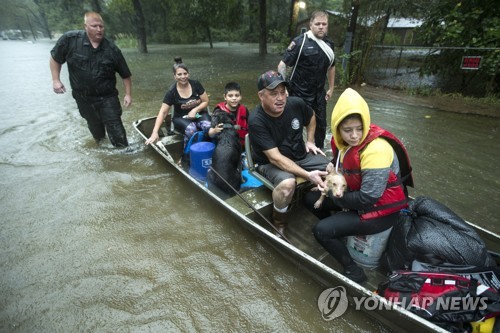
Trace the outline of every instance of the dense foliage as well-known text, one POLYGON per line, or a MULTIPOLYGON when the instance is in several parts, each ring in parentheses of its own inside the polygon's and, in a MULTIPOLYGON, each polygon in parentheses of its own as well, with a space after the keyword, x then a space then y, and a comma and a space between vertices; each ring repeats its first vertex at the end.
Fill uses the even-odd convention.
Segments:
POLYGON ((463 47, 469 49, 447 49, 430 58, 424 70, 433 73, 439 73, 442 78, 448 81, 446 85, 451 88, 458 82, 461 86, 459 91, 484 91, 488 94, 498 93, 500 82, 500 52, 499 48, 500 34, 500 8, 496 0, 482 0, 454 1, 439 1, 440 5, 430 7, 424 18, 425 22, 419 31, 424 45, 455 47, 463 47), (462 56, 482 56, 481 66, 478 71, 468 72, 463 72, 459 75, 454 74, 452 65, 457 66, 461 63, 462 56), (481 82, 483 86, 469 87, 469 81, 478 76, 474 82, 481 82))
MULTIPOLYGON (((259 43, 261 54, 268 52, 261 44, 274 43, 279 46, 270 50, 281 52, 291 36, 297 34, 293 25, 297 20, 292 9, 297 0, 197 0, 189 1, 167 0, 0 0, 0 29, 12 34, 18 34, 25 38, 56 37, 63 31, 83 28, 83 12, 90 10, 101 12, 107 25, 107 35, 124 47, 137 47, 142 52, 147 52, 146 45, 151 43, 188 44, 207 42, 212 46, 217 42, 246 42, 259 43), (266 13, 264 23, 260 8, 266 13)), ((338 81, 346 84, 359 82, 362 78, 373 45, 385 43, 398 44, 398 37, 385 30, 390 17, 420 18, 426 22, 415 35, 418 43, 425 46, 435 45, 453 47, 484 48, 473 53, 484 56, 480 70, 473 73, 464 73, 458 78, 451 74, 464 54, 463 50, 449 50, 435 53, 422 69, 422 74, 433 73, 466 87, 472 76, 480 76, 484 86, 479 88, 484 94, 498 94, 499 85, 500 52, 497 48, 500 40, 500 23, 499 8, 494 0, 473 0, 467 1, 444 0, 306 0, 307 7, 298 18, 298 22, 307 23, 308 14, 316 9, 327 9, 339 12, 330 19, 330 34, 335 41, 337 58, 345 65, 337 71, 338 81), (343 54, 346 32, 349 28, 353 33, 354 41, 348 54, 343 54), (356 17, 354 26, 349 23, 352 17, 356 17)))
MULTIPOLYGON (((166 0, 140 0, 146 21, 147 38, 154 43, 196 43, 202 41, 207 42, 209 37, 207 29, 212 30, 214 41, 224 41, 231 40, 245 42, 258 42, 258 22, 259 0, 204 0, 188 1, 166 0)), ((35 30, 39 30, 48 38, 47 26, 54 35, 68 30, 81 28, 84 11, 92 10, 100 12, 106 21, 108 32, 111 36, 122 35, 135 35, 136 31, 134 7, 132 0, 0 0, 2 7, 0 14, 0 30, 18 29, 26 31, 30 30, 28 19, 34 24, 35 30)), ((274 0, 267 2, 267 27, 269 31, 279 31, 286 34, 289 22, 291 0, 274 0)), ((319 8, 336 9, 343 0, 313 0, 308 2, 307 12, 319 8)), ((278 35, 274 33, 269 36, 278 35)))

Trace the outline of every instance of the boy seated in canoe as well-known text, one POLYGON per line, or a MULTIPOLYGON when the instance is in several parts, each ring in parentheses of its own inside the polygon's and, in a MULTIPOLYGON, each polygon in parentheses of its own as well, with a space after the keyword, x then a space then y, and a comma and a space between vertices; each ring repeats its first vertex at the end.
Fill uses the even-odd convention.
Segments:
MULTIPOLYGON (((213 114, 222 111, 228 112, 232 119, 235 128, 238 133, 241 144, 244 148, 245 136, 248 132, 248 110, 241 102, 242 98, 240 85, 235 82, 230 82, 225 85, 223 97, 224 101, 217 104, 213 110, 213 114)), ((219 133, 223 130, 223 124, 212 124, 213 127, 210 128, 208 132, 210 138, 214 138, 219 133)))

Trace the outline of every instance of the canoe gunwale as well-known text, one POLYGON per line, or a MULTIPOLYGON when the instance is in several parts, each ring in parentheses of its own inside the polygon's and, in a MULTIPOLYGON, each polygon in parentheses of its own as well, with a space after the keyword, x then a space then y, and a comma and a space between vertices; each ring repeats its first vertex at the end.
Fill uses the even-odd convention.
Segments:
MULTIPOLYGON (((362 311, 367 315, 374 318, 396 332, 448 332, 448 331, 432 323, 401 307, 393 305, 386 299, 374 293, 361 285, 354 282, 330 267, 289 243, 274 235, 274 233, 250 218, 251 214, 243 214, 209 189, 203 184, 191 176, 188 172, 178 165, 161 139, 157 144, 151 146, 155 150, 187 179, 195 186, 217 203, 222 206, 247 229, 260 236, 291 262, 296 263, 299 267, 326 287, 331 287, 336 284, 345 287, 350 303, 354 305, 352 297, 370 297, 385 305, 374 311, 362 311)), ((146 121, 154 122, 157 117, 148 117, 136 121, 132 124, 136 130, 145 140, 148 136, 141 129, 141 124, 146 121)), ((485 236, 498 241, 500 236, 485 229, 468 222, 473 227, 479 232, 481 237, 485 236)))

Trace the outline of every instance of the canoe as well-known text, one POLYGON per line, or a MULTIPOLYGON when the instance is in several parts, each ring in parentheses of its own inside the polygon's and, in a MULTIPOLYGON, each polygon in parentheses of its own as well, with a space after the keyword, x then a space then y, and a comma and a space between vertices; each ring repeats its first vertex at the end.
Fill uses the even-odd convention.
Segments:
MULTIPOLYGON (((306 272, 327 288, 340 286, 344 288, 350 306, 354 306, 355 300, 364 297, 378 303, 375 310, 360 308, 365 311, 366 315, 378 321, 383 325, 397 332, 449 332, 442 328, 398 306, 393 306, 385 299, 374 293, 381 281, 385 280, 386 275, 376 269, 365 271, 369 279, 360 285, 342 275, 340 266, 317 242, 312 234, 311 230, 318 219, 301 205, 300 191, 296 191, 297 198, 294 202, 294 219, 290 221, 287 230, 288 242, 276 236, 270 224, 272 209, 272 202, 271 191, 264 185, 246 189, 230 195, 223 193, 192 176, 189 172, 177 163, 180 159, 183 151, 183 140, 182 136, 169 130, 161 129, 158 143, 150 146, 160 155, 180 174, 191 182, 194 187, 223 208, 246 228, 264 239, 286 258, 306 272)), ((500 254, 500 236, 468 222, 485 242, 489 250, 500 254)), ((145 139, 149 138, 155 123, 156 117, 151 117, 138 120, 133 123, 135 130, 145 139)))

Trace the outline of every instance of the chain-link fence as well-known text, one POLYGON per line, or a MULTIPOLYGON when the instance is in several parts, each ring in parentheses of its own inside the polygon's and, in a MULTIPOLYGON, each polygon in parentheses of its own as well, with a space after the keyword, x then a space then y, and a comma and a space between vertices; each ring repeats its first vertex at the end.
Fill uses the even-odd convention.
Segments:
POLYGON ((500 48, 471 48, 437 47, 387 46, 374 46, 369 57, 364 73, 365 82, 374 85, 403 89, 439 89, 444 92, 456 92, 473 95, 484 95, 490 93, 499 93, 498 80, 500 69, 500 48))

